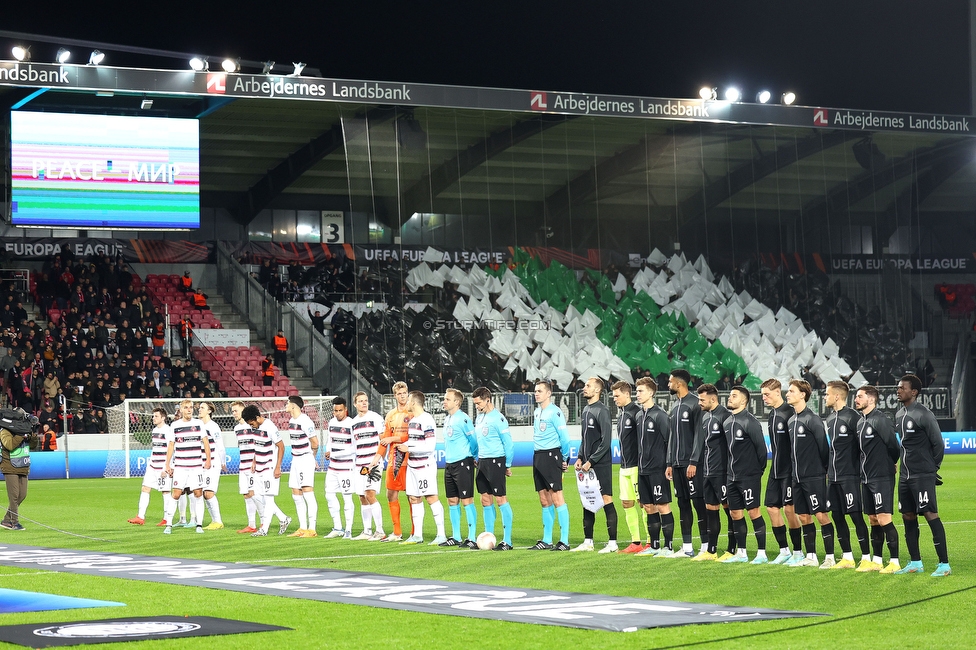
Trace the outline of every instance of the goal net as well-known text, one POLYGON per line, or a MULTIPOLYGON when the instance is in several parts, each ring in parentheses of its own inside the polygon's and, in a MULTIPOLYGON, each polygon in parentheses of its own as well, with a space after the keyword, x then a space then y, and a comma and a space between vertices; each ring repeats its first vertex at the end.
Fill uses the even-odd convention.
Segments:
MULTIPOLYGON (((182 399, 178 398, 163 399, 130 399, 106 410, 110 438, 107 462, 104 477, 126 478, 144 475, 149 454, 152 428, 152 410, 160 406, 171 415, 170 421, 176 417, 182 399)), ((193 399, 195 417, 197 417, 197 405, 203 402, 212 402, 215 408, 213 419, 220 427, 227 454, 227 473, 236 474, 240 466, 234 427, 238 424, 232 414, 232 404, 240 400, 245 406, 256 405, 264 417, 268 418, 281 430, 286 429, 290 417, 286 411, 287 397, 256 397, 252 398, 229 398, 193 399)), ((324 397, 304 397, 304 413, 308 415, 316 426, 320 444, 324 442, 323 432, 332 416, 332 396, 324 397)), ((290 467, 290 451, 288 438, 283 434, 282 438, 286 445, 286 452, 282 462, 282 471, 287 472, 290 467)))

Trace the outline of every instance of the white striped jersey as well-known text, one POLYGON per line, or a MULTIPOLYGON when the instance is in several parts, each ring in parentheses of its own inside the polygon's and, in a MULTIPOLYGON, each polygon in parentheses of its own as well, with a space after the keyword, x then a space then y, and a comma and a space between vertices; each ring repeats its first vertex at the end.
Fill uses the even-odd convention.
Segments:
POLYGON ((172 461, 173 467, 192 468, 203 468, 205 460, 204 439, 206 435, 203 423, 200 419, 192 418, 188 421, 181 418, 172 423, 172 438, 174 442, 174 451, 172 461))
POLYGON ((211 451, 212 467, 219 467, 225 464, 226 457, 225 446, 222 439, 222 434, 219 426, 212 419, 203 426, 207 432, 211 451))
POLYGON ((370 465, 378 450, 381 436, 385 429, 385 419, 373 411, 368 411, 364 414, 356 416, 353 420, 352 429, 356 455, 355 463, 358 468, 370 465))
POLYGON ((314 424, 306 414, 302 414, 297 418, 290 418, 288 425, 288 434, 290 438, 291 453, 293 457, 298 457, 308 455, 312 453, 310 439, 316 436, 314 424))
POLYGON ((172 436, 172 428, 168 425, 164 424, 153 428, 151 442, 151 452, 149 460, 149 468, 156 470, 164 470, 168 444, 172 436))
POLYGON ((430 467, 435 461, 434 453, 436 444, 435 431, 435 421, 429 413, 424 412, 417 416, 412 417, 409 423, 408 436, 408 467, 412 469, 424 469, 430 467))
POLYGON ((277 462, 277 443, 281 441, 278 429, 270 419, 265 418, 261 425, 254 432, 254 446, 255 472, 270 471, 274 470, 277 462))
POLYGON ((353 420, 348 417, 340 422, 334 416, 330 421, 328 427, 328 438, 326 444, 326 448, 330 455, 329 471, 340 472, 347 472, 353 469, 355 458, 355 449, 353 444, 352 431, 353 420))
POLYGON ((255 430, 251 428, 248 424, 242 422, 236 425, 234 430, 236 435, 237 443, 239 451, 239 470, 246 471, 250 471, 253 463, 254 455, 255 430))

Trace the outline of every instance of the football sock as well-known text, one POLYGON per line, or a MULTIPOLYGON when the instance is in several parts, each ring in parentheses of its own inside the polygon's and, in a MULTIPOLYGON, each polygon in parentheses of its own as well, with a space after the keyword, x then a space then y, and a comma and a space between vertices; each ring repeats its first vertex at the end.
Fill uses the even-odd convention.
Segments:
POLYGON ((360 510, 364 533, 368 532, 372 532, 371 524, 372 526, 372 508, 368 505, 360 504, 360 510))
POLYGON ((696 514, 699 537, 702 547, 706 546, 708 530, 708 520, 707 509, 702 498, 695 498, 692 501, 696 514))
POLYGON ((496 515, 494 504, 493 503, 483 507, 483 518, 485 531, 494 534, 496 515))
POLYGON ((855 531, 862 557, 868 555, 870 550, 868 530, 863 517, 860 513, 854 513, 851 515, 854 525, 855 531))
POLYGON ((552 504, 542 508, 542 512, 543 532, 542 541, 548 544, 552 543, 553 530, 555 519, 555 508, 552 504))
POLYGON ((560 540, 564 545, 568 545, 569 541, 570 527, 570 518, 568 506, 564 502, 564 504, 556 508, 556 513, 557 519, 560 529, 560 540))
POLYGON ((802 537, 807 554, 816 554, 816 525, 813 523, 801 525, 801 531, 802 537))
POLYGON ((351 494, 343 494, 344 503, 345 527, 346 532, 351 532, 352 528, 355 510, 355 506, 351 494))
POLYGON ((884 533, 880 525, 871 525, 871 543, 873 556, 877 557, 881 557, 884 543, 884 533))
POLYGON ((453 505, 449 505, 449 514, 452 530, 452 538, 459 540, 462 539, 460 531, 461 521, 461 507, 458 503, 453 505))
POLYGON ((172 525, 173 523, 173 518, 178 505, 178 500, 172 498, 171 494, 164 495, 164 517, 167 524, 172 525))
POLYGON ((649 543, 652 548, 660 548, 660 535, 662 527, 662 518, 661 513, 655 513, 646 514, 648 537, 649 543))
POLYGON ((592 539, 595 522, 595 514, 587 509, 583 509, 583 521, 584 539, 592 539))
POLYGON ((255 516, 256 510, 255 503, 253 498, 245 498, 245 508, 248 520, 248 527, 255 528, 256 519, 255 516))
POLYGON ((737 520, 733 520, 732 523, 733 533, 735 537, 736 548, 742 549, 746 549, 747 527, 744 517, 737 520))
POLYGON ((921 561, 919 544, 920 528, 917 518, 908 519, 904 518, 903 520, 905 531, 906 546, 912 561, 921 561))
POLYGON ((504 540, 505 543, 511 545, 512 541, 513 511, 510 503, 506 502, 500 506, 500 510, 503 524, 504 540))
POLYGON ((340 506, 337 495, 334 493, 326 493, 327 505, 330 515, 333 521, 333 530, 342 530, 343 528, 340 513, 340 506))
POLYGON ((707 509, 706 511, 707 541, 707 551, 714 554, 717 550, 717 544, 721 529, 721 516, 718 510, 707 509))
POLYGON ((690 545, 692 541, 692 521, 691 500, 684 498, 678 499, 679 509, 679 521, 683 544, 690 545))
POLYGON ((202 526, 203 521, 205 506, 204 498, 202 497, 191 496, 190 501, 194 514, 195 521, 197 526, 202 526))
POLYGON ((286 518, 286 516, 282 510, 278 507, 275 500, 275 496, 271 495, 265 495, 264 497, 265 512, 269 526, 272 517, 276 517, 280 523, 283 523, 286 518))
MULTIPOLYGON (((761 515, 751 520, 754 532, 757 542, 758 549, 764 553, 766 545, 766 526, 764 518, 761 515)), ((742 546, 741 549, 744 550, 746 546, 742 546)))
POLYGON ((222 520, 218 500, 215 494, 215 496, 211 498, 206 500, 206 501, 209 506, 212 521, 218 523, 222 523, 222 520))
POLYGON ((788 549, 787 537, 786 528, 785 524, 780 526, 773 526, 773 533, 777 543, 780 549, 788 549))
POLYGON ((672 548, 674 529, 674 516, 672 511, 661 515, 663 536, 664 536, 664 548, 672 548))
POLYGON ((948 564, 948 556, 946 544, 946 538, 944 526, 939 517, 927 521, 932 532, 934 546, 938 556, 940 563, 948 564))
POLYGON ((402 535, 400 519, 401 508, 398 499, 389 501, 389 508, 391 515, 394 535, 398 536, 402 535))
POLYGON ((638 509, 636 505, 624 509, 626 523, 631 536, 631 541, 634 543, 640 543, 643 536, 640 527, 640 518, 638 509))
POLYGON ((146 492, 141 492, 140 495, 139 504, 138 517, 144 519, 146 514, 150 499, 150 493, 146 492))
POLYGON ((826 556, 833 556, 835 551, 835 533, 833 523, 821 524, 821 535, 823 539, 826 556))
POLYGON ((254 506, 260 518, 261 524, 261 529, 267 532, 270 524, 270 516, 268 516, 265 508, 266 504, 264 496, 255 495, 251 500, 254 502, 254 506))
POLYGON ((422 535, 425 512, 423 502, 417 503, 410 504, 411 514, 413 525, 414 535, 422 535))
POLYGON ((604 509, 607 521, 607 528, 609 537, 609 541, 613 542, 617 541, 618 516, 616 511, 615 504, 611 502, 611 503, 605 505, 604 509))
MULTIPOLYGON (((727 521, 728 538, 727 549, 727 553, 734 553, 737 547, 738 541, 733 523, 734 521, 731 516, 730 508, 724 507, 723 509, 725 513, 727 521)), ((740 548, 745 548, 744 544, 740 548)), ((744 524, 744 518, 742 520, 744 524)))
POLYGON ((799 527, 795 528, 789 528, 789 535, 791 543, 792 548, 794 552, 802 552, 802 529, 799 527))
POLYGON ((297 513, 297 517, 299 529, 304 530, 307 528, 307 507, 304 499, 302 495, 297 495, 293 494, 292 497, 296 507, 297 513))
POLYGON ((180 521, 187 521, 187 507, 188 503, 187 495, 182 494, 179 498, 177 508, 177 512, 180 516, 180 521))
POLYGON ((317 523, 317 510, 318 512, 317 500, 313 491, 303 491, 303 497, 306 504, 308 516, 308 521, 307 530, 315 530, 317 523))
POLYGON ((431 504, 430 507, 435 524, 437 537, 445 537, 445 526, 444 509, 442 503, 438 500, 431 504))
POLYGON ((843 552, 848 553, 852 551, 850 540, 850 532, 847 520, 842 510, 838 510, 831 513, 835 516, 833 518, 837 540, 843 552))
POLYGON ((890 558, 891 561, 897 561, 899 557, 899 543, 897 530, 893 522, 890 522, 882 527, 886 540, 890 558))
POLYGON ((477 514, 475 505, 472 503, 464 506, 464 509, 467 526, 468 535, 468 539, 472 540, 476 540, 477 536, 476 534, 477 530, 477 514))
POLYGON ((383 523, 383 516, 381 504, 378 501, 371 504, 373 517, 374 533, 385 534, 383 523))

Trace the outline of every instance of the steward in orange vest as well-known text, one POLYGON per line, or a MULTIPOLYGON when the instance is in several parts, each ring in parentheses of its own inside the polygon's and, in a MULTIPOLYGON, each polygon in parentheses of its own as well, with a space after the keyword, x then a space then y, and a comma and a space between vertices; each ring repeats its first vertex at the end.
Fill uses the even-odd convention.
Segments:
POLYGON ((192 294, 191 299, 192 302, 195 307, 200 310, 208 310, 210 309, 207 303, 207 295, 203 293, 201 289, 198 288, 194 294, 192 294))
POLYGON ((274 338, 274 361, 277 366, 281 368, 283 376, 288 376, 287 365, 287 356, 288 344, 282 330, 279 330, 277 334, 274 338))
POLYGON ((182 277, 180 278, 181 288, 183 291, 188 293, 192 291, 192 280, 189 271, 186 271, 182 277))
POLYGON ((270 386, 273 384, 274 376, 274 368, 272 360, 272 355, 269 354, 262 362, 263 386, 270 386))

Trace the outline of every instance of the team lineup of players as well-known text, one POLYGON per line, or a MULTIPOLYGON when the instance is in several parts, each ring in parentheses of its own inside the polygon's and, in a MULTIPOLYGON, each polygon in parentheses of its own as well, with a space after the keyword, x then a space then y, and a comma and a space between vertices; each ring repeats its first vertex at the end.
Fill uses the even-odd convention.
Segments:
MULTIPOLYGON (((827 383, 825 421, 807 407, 812 391, 807 381, 790 380, 784 401, 782 383, 772 378, 761 384, 762 399, 767 406, 771 462, 763 501, 761 484, 768 456, 761 423, 747 410, 751 393, 736 385, 722 406, 715 385, 704 384, 692 395, 688 371, 675 369, 667 385, 676 400, 669 414, 655 402, 656 384, 650 377, 611 386, 618 413, 616 432, 620 448, 619 490, 631 543, 622 550, 617 543, 618 515, 613 501, 611 413, 601 399, 604 381, 592 376, 584 385, 580 444, 574 469, 598 481, 610 541, 598 552, 733 563, 770 564, 901 574, 922 572, 918 514, 927 520, 939 562, 933 576, 950 575, 944 528, 938 514, 936 490, 944 449, 940 428, 931 411, 917 401, 922 384, 916 375, 904 375, 896 389, 901 406, 893 422, 877 408, 880 393, 871 385, 857 389, 853 409, 847 405, 850 387, 841 381, 827 383), (897 492, 911 562, 900 566, 898 533, 892 521, 899 460, 897 492), (772 560, 766 555, 766 525, 760 507, 766 508, 779 551, 772 560), (747 514, 759 549, 751 562, 746 554, 747 514), (724 554, 717 553, 724 509, 728 523, 728 545, 724 554), (675 519, 671 509, 672 487, 678 504, 680 544, 674 539, 675 519), (860 564, 855 565, 848 519, 853 525, 860 550, 860 564), (817 523, 826 555, 822 564, 817 556, 817 523), (696 518, 701 548, 694 554, 692 531, 696 518), (644 511, 647 526, 642 526, 638 507, 644 511), (843 554, 835 557, 835 537, 843 554)), ((507 420, 493 405, 491 392, 482 386, 471 394, 477 421, 460 410, 464 395, 451 388, 443 396, 445 460, 444 487, 453 534, 446 536, 444 508, 438 497, 435 418, 424 410, 425 396, 399 381, 393 388, 397 405, 384 418, 369 409, 368 396, 361 391, 352 398, 357 414, 351 415, 343 398, 334 399, 322 456, 328 463, 324 488, 333 526, 326 538, 423 544, 424 501, 429 505, 438 532, 430 545, 478 549, 475 493, 480 496, 483 530, 494 533, 498 509, 504 536, 493 550, 512 550, 513 512, 506 493, 506 478, 512 474, 514 448, 507 420), (384 532, 379 493, 384 466, 393 533, 384 532), (403 539, 399 492, 407 492, 413 533, 403 539), (354 494, 359 496, 363 533, 353 538, 354 494), (468 536, 461 536, 463 511, 468 536)), ((192 401, 184 399, 171 426, 163 409, 153 409, 152 449, 134 524, 143 524, 151 490, 164 493, 164 533, 170 533, 185 493, 192 508, 188 526, 202 534, 205 507, 213 519, 207 529, 223 528, 216 494, 224 448, 210 402, 199 403, 195 418, 192 401)), ((563 475, 568 469, 570 447, 564 413, 553 401, 550 382, 535 384, 533 479, 542 509, 542 538, 529 550, 594 551, 595 511, 583 508, 583 542, 572 549, 569 544, 570 516, 563 492, 563 475), (561 538, 553 542, 557 522, 561 538)), ((285 535, 292 520, 276 506, 284 445, 277 427, 254 406, 232 403, 240 459, 239 490, 245 500, 249 525, 237 532, 265 536, 274 517, 285 535)), ((287 405, 292 461, 289 483, 300 524, 292 537, 316 537, 317 504, 313 489, 315 471, 321 468, 316 431, 300 397, 290 397, 287 405)))

